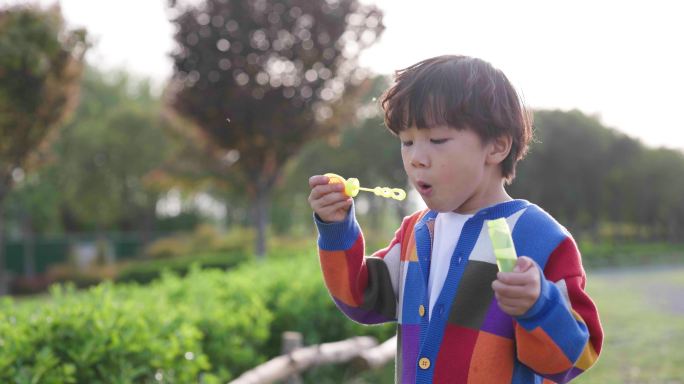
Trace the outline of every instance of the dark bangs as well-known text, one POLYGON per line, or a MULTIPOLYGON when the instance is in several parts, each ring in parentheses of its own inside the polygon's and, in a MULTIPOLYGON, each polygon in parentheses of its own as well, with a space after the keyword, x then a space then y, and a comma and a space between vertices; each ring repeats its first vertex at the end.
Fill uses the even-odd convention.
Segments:
POLYGON ((387 127, 396 134, 410 127, 421 129, 442 126, 447 126, 458 129, 462 128, 467 123, 467 117, 464 110, 463 79, 454 76, 453 69, 446 65, 433 65, 438 63, 437 58, 424 61, 402 70, 397 71, 395 85, 383 95, 381 102, 387 127))

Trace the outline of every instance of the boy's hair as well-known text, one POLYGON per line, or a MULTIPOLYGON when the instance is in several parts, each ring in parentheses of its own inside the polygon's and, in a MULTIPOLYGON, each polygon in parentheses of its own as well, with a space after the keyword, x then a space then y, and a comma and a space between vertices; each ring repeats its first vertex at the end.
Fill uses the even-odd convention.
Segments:
POLYGON ((412 127, 419 129, 446 126, 460 130, 469 128, 475 131, 484 142, 508 134, 512 139, 511 151, 501 164, 502 176, 510 183, 514 177, 516 163, 525 156, 532 134, 532 118, 512 85, 503 72, 495 68, 489 63, 480 59, 464 56, 446 55, 428 59, 396 72, 394 85, 383 94, 381 101, 386 126, 397 136, 402 130, 412 127))

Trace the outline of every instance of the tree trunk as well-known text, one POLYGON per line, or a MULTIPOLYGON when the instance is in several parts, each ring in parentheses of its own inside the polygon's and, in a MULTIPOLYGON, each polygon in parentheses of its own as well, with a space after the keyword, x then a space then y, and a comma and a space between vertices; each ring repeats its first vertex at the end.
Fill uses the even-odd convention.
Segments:
POLYGON ((678 228, 676 216, 673 214, 669 216, 668 227, 667 240, 672 243, 677 243, 678 239, 678 228))
POLYGON ((22 217, 23 246, 24 268, 24 275, 30 278, 35 277, 36 270, 35 255, 35 238, 30 215, 26 212, 23 212, 22 217))
POLYGON ((143 221, 142 225, 139 230, 141 238, 141 249, 152 241, 152 235, 155 229, 156 209, 156 202, 158 199, 159 198, 155 196, 154 200, 155 202, 148 207, 145 208, 143 215, 143 221))
POLYGON ((266 239, 268 223, 270 216, 270 195, 271 191, 268 186, 261 185, 257 185, 255 199, 253 205, 253 221, 256 231, 255 253, 258 259, 263 260, 267 249, 266 239))
POLYGON ((368 214, 369 212, 369 220, 371 227, 377 230, 381 228, 381 216, 384 210, 384 206, 383 201, 376 197, 372 197, 368 199, 369 207, 368 214))

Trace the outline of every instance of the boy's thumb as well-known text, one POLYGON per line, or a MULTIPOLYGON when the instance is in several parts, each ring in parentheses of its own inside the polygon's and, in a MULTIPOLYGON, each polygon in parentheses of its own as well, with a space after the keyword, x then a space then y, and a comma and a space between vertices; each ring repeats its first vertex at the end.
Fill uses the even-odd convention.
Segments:
POLYGON ((522 256, 517 258, 516 264, 513 270, 515 272, 523 272, 528 270, 533 264, 532 260, 525 256, 522 256))

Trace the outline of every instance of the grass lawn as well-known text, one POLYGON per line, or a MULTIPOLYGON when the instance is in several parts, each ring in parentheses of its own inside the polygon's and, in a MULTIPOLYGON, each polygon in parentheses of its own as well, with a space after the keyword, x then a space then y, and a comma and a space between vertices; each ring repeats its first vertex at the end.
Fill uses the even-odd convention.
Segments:
MULTIPOLYGON (((589 272, 587 289, 598 306, 605 333, 603 351, 597 364, 590 370, 572 382, 579 384, 602 384, 647 383, 684 384, 684 266, 671 267, 658 267, 630 268, 611 270, 598 270, 589 272)), ((378 372, 368 372, 355 379, 346 382, 350 383, 393 383, 393 367, 386 367, 378 372)))
POLYGON ((639 269, 633 268, 615 271, 595 272, 589 274, 588 291, 598 305, 605 333, 604 348, 597 365, 573 382, 580 383, 665 383, 669 384, 684 383, 684 266, 672 268, 659 267, 639 269))

